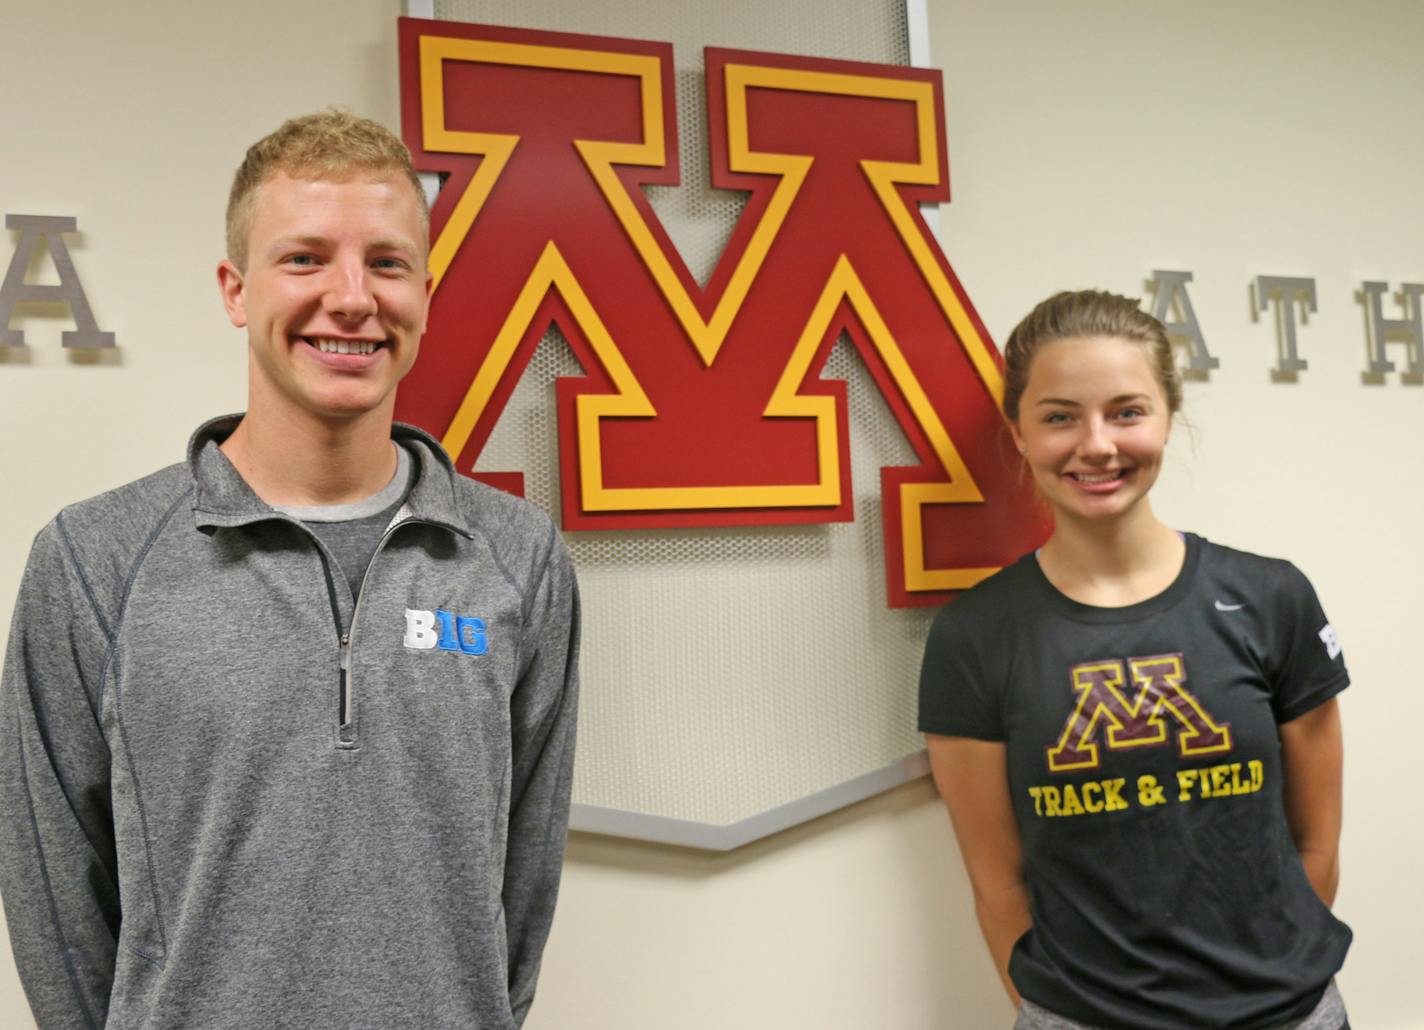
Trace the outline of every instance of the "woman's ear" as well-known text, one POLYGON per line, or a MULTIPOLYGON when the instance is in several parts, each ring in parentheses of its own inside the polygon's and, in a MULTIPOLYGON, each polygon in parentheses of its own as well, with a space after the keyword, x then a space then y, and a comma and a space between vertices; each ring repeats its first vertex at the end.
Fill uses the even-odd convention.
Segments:
POLYGON ((1008 423, 1008 427, 1014 442, 1016 449, 1021 456, 1026 454, 1027 446, 1015 420, 1008 423))

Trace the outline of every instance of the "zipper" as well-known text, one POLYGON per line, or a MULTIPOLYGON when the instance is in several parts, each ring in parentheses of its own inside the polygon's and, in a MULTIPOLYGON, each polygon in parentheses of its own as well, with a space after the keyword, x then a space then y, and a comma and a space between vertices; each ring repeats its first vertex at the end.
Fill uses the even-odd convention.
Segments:
POLYGON ((340 650, 340 671, 338 737, 341 747, 355 746, 355 689, 350 667, 350 657, 355 641, 355 632, 363 601, 366 595, 366 584, 376 561, 396 529, 409 524, 420 523, 431 524, 424 520, 412 516, 394 522, 383 534, 369 560, 356 597, 349 630, 341 633, 338 619, 338 627, 340 650))
POLYGON ((339 604, 331 571, 332 562, 324 545, 303 525, 304 530, 311 534, 321 559, 335 631, 338 641, 339 678, 338 685, 338 736, 344 742, 351 715, 351 700, 348 683, 349 647, 349 635, 343 628, 339 604))
POLYGON ((333 563, 325 546, 315 534, 298 520, 284 514, 273 513, 277 519, 296 525, 309 535, 317 547, 327 588, 329 603, 338 644, 338 661, 339 665, 337 726, 339 747, 350 748, 355 747, 355 697, 350 668, 350 657, 355 627, 371 568, 396 529, 404 525, 418 523, 441 527, 441 523, 409 515, 395 520, 382 535, 362 577, 361 585, 354 602, 350 631, 343 628, 339 604, 331 569, 333 563))

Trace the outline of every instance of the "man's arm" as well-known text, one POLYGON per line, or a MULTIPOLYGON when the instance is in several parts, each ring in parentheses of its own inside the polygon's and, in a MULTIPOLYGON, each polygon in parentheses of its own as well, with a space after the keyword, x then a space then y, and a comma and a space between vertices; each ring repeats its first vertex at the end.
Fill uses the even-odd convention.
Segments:
POLYGON ((120 913, 109 781, 110 753, 100 725, 100 673, 108 646, 107 633, 56 519, 38 536, 20 589, 0 683, 0 888, 16 963, 36 1020, 41 1028, 103 1027, 113 978, 120 913))
POLYGON ((1343 740, 1338 699, 1333 698, 1279 727, 1284 778, 1284 799, 1288 823, 1307 874, 1316 892, 1327 906, 1333 905, 1339 879, 1339 841, 1342 825, 1343 740))
POLYGON ((513 773, 503 897, 508 948, 510 1002, 517 1023, 522 1024, 533 998, 542 952, 552 920, 562 866, 569 810, 577 710, 579 609, 576 580, 564 543, 552 526, 549 551, 526 618, 523 670, 511 700, 513 773))
POLYGON ((1016 940, 1031 927, 1027 888, 1023 879, 1023 851, 1009 793, 1005 744, 928 734, 926 738, 934 781, 947 807, 974 894, 976 914, 997 972, 1014 1006, 1021 1000, 1008 975, 1009 960, 1016 940))

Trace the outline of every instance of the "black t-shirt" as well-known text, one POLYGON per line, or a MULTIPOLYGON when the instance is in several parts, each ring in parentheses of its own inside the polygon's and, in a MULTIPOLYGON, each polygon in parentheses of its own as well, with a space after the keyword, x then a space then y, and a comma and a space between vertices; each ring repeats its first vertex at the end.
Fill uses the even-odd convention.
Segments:
POLYGON ((1162 594, 1125 608, 1099 608, 1074 602, 1048 583, 1032 553, 952 602, 937 617, 929 638, 919 689, 922 732, 1005 742, 1010 786, 1023 848, 1033 927, 1014 946, 1009 973, 1021 995, 1061 1015, 1104 1027, 1174 1030, 1184 1027, 1266 1028, 1308 1013, 1342 963, 1352 932, 1321 903, 1307 879, 1285 819, 1278 727, 1343 691, 1349 682, 1338 642, 1306 577, 1288 562, 1229 549, 1188 534, 1182 572, 1162 594))

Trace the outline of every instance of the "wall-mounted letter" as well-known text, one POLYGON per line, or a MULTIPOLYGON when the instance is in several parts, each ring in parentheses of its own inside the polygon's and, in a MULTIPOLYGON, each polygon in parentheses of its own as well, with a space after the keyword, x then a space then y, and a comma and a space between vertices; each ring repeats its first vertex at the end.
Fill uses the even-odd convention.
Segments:
POLYGON ((1169 335, 1186 340, 1188 345, 1188 369, 1194 372, 1205 372, 1219 367, 1219 360, 1211 355, 1206 345, 1185 285, 1193 280, 1192 272, 1155 270, 1151 274, 1150 284, 1155 292, 1152 315, 1163 323, 1169 335), (1170 318, 1174 308, 1180 317, 1178 321, 1170 318))
POLYGON ((8 328, 17 306, 23 301, 59 303, 67 305, 76 324, 76 330, 62 332, 62 346, 69 348, 103 348, 115 346, 114 333, 100 331, 93 315, 62 234, 77 231, 77 220, 71 217, 6 214, 5 219, 6 228, 20 231, 19 242, 0 288, 0 346, 20 347, 25 345, 23 331, 8 328), (25 275, 37 248, 43 242, 59 275, 59 286, 25 283, 25 275))
POLYGON ((1386 282, 1367 281, 1360 284, 1367 313, 1367 345, 1369 360, 1368 373, 1379 375, 1395 370, 1396 364, 1386 358, 1387 343, 1404 343, 1407 347, 1406 374, 1417 375, 1424 374, 1424 322, 1421 318, 1420 298, 1424 293, 1424 284, 1402 283, 1396 298, 1405 311, 1405 318, 1385 318, 1383 314, 1383 296, 1390 291, 1386 282))
POLYGON ((1276 302, 1279 359, 1275 370, 1282 375, 1306 370, 1309 363, 1298 355, 1295 308, 1298 303, 1301 308, 1301 321, 1305 323, 1307 314, 1317 312, 1315 280, 1311 278, 1261 275, 1257 277, 1255 283, 1256 304, 1259 311, 1264 312, 1269 309, 1272 301, 1276 302))

